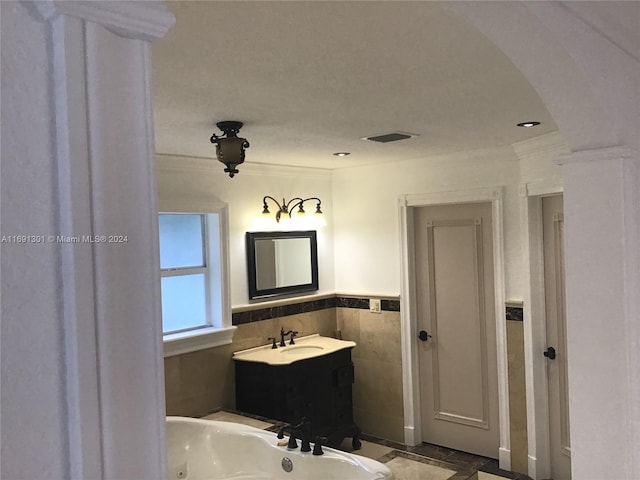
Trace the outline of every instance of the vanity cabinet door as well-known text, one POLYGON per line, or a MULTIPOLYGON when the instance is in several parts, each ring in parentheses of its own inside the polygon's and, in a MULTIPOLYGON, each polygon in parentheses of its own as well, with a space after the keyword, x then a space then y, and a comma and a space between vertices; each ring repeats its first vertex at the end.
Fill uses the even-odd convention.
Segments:
POLYGON ((252 362, 235 362, 236 376, 236 409, 243 412, 251 413, 274 419, 285 419, 287 406, 286 402, 287 394, 284 382, 278 378, 275 371, 269 365, 252 362))
POLYGON ((239 361, 235 362, 236 374, 236 408, 240 411, 259 415, 293 425, 300 423, 303 418, 312 423, 312 437, 321 436, 329 438, 331 442, 337 444, 346 436, 358 437, 360 431, 353 422, 352 387, 354 380, 354 369, 349 348, 331 354, 295 362, 289 365, 269 365, 260 363, 239 361))

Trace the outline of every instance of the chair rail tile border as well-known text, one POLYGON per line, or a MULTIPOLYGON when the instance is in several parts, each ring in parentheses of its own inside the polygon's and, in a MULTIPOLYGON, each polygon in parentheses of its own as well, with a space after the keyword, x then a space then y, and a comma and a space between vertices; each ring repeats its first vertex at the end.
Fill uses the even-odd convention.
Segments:
POLYGON ((506 306, 505 315, 506 320, 518 321, 522 322, 523 320, 523 307, 520 307, 506 306))
MULTIPOLYGON (((251 309, 232 313, 232 325, 236 326, 255 322, 321 310, 333 308, 342 308, 369 309, 369 298, 365 298, 352 296, 335 296, 330 297, 269 307, 251 309)), ((400 312, 400 300, 395 300, 381 299, 381 310, 385 311, 400 312)))

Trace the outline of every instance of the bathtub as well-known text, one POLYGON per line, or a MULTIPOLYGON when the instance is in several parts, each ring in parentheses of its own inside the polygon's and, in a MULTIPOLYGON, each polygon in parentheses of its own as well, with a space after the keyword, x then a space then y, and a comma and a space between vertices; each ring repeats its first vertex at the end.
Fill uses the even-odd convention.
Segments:
POLYGON ((167 440, 168 480, 374 480, 378 479, 393 480, 393 475, 386 466, 374 460, 324 447, 324 456, 313 456, 311 452, 303 453, 299 449, 289 450, 284 446, 277 446, 277 434, 252 427, 234 423, 179 417, 167 417, 167 440))

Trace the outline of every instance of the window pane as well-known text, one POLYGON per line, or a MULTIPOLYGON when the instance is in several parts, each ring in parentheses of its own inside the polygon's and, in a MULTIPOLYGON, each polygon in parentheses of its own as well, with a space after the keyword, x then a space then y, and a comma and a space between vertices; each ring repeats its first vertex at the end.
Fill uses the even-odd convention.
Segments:
POLYGON ((161 288, 163 324, 163 332, 168 332, 193 328, 206 325, 206 302, 205 279, 204 274, 195 274, 166 277, 161 278, 161 288))
POLYGON ((203 216, 195 214, 159 214, 159 221, 160 245, 160 260, 161 268, 176 268, 183 267, 204 266, 203 247, 203 216))

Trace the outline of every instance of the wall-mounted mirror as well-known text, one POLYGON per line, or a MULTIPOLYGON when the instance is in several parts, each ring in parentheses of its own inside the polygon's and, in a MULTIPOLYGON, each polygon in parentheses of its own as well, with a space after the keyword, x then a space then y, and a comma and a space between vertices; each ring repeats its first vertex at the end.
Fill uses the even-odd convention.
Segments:
POLYGON ((249 298, 254 299, 294 293, 318 290, 318 273, 316 231, 292 231, 288 232, 246 232, 249 293, 249 298))

